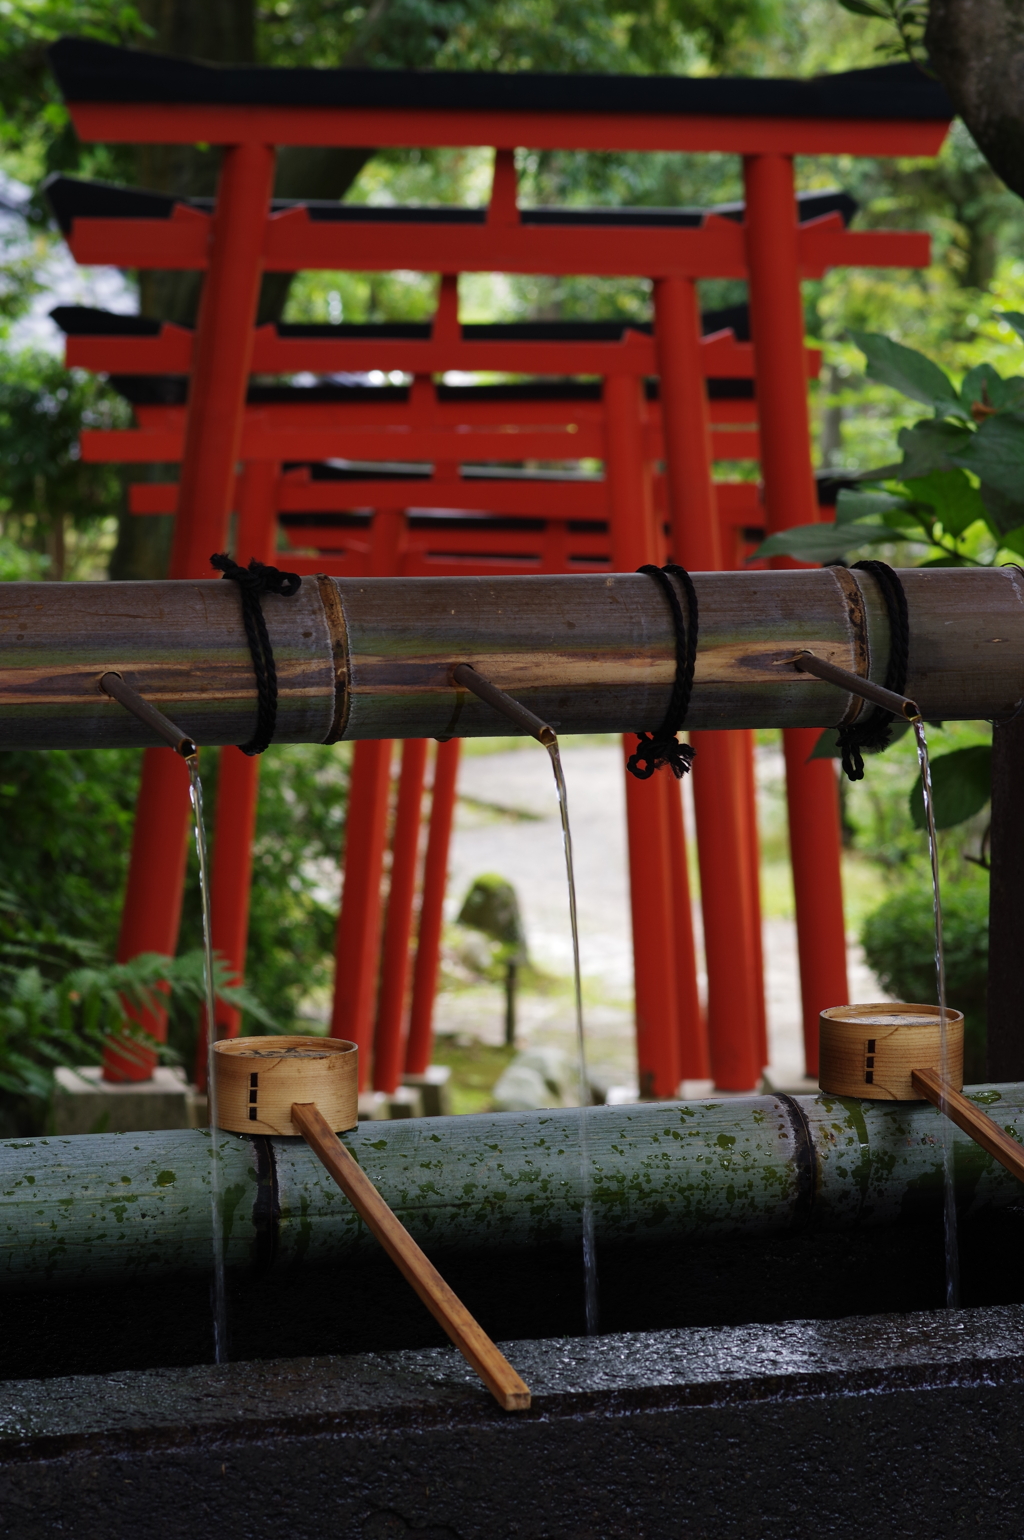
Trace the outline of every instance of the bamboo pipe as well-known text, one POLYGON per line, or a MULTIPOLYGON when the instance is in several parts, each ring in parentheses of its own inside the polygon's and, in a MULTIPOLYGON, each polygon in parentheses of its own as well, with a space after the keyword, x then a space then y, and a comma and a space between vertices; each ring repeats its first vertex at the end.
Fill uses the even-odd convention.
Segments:
MULTIPOLYGON (((587 1122, 597 1247, 672 1238, 713 1239, 730 1235, 897 1223, 912 1213, 941 1215, 943 1198, 941 1114, 926 1102, 872 1103, 823 1095, 797 1098, 773 1096, 590 1109, 587 1122)), ((0 1290, 12 1292, 186 1272, 207 1273, 210 1267, 210 1133, 202 1130, 7 1141, 0 1145, 0 1290)), ((581 1181, 578 1112, 555 1110, 364 1124, 341 1138, 410 1235, 433 1256, 447 1250, 505 1251, 523 1246, 580 1243, 581 1181)), ((219 1133, 228 1265, 238 1270, 353 1261, 377 1245, 307 1147, 299 1141, 219 1133)), ((1010 1204, 1019 1196, 1019 1183, 973 1140, 957 1131, 955 1169, 961 1213, 974 1213, 1010 1204)), ((968 1090, 1012 1139, 1024 1141, 1024 1084, 968 1090)))
MULTIPOLYGON (((262 600, 280 677, 277 742, 332 742, 338 739, 483 736, 510 730, 494 708, 451 678, 454 666, 467 663, 560 734, 654 729, 663 719, 675 674, 675 641, 665 596, 645 574, 512 577, 307 579, 293 599, 267 594, 262 600)), ((255 682, 235 586, 220 581, 170 583, 0 584, 0 748, 60 748, 150 744, 157 738, 99 690, 100 675, 113 670, 199 744, 241 743, 255 723, 255 682)), ((864 705, 842 688, 792 668, 792 659, 803 650, 877 684, 884 680, 890 645, 885 607, 873 578, 865 572, 830 569, 696 574, 701 636, 688 724, 694 729, 835 726, 855 720, 864 705)), ((1008 716, 1019 701, 1024 670, 1024 575, 1004 569, 917 569, 901 572, 911 621, 907 691, 926 717, 950 720, 1008 716)))

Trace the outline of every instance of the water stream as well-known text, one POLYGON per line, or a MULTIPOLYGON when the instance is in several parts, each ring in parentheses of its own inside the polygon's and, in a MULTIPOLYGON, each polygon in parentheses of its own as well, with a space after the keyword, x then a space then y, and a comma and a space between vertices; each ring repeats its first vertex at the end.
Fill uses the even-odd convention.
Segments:
POLYGON ((574 987, 580 1104, 579 1114, 582 1197, 582 1233, 586 1330, 588 1335, 596 1334, 598 1327, 598 1292, 592 1193, 592 1174, 589 1149, 587 1108, 590 1101, 590 1084, 587 1066, 582 1000, 579 934, 572 846, 566 787, 557 739, 546 745, 551 761, 558 796, 566 869, 573 954, 574 987))
POLYGON ((209 863, 203 809, 203 796, 197 754, 187 759, 199 871, 204 953, 204 974, 208 1053, 207 1062, 207 1085, 211 1158, 210 1178, 213 1273, 211 1296, 214 1334, 214 1361, 219 1364, 227 1361, 227 1322, 221 1177, 218 1122, 214 1068, 215 1020, 214 978, 210 902, 209 863))
MULTIPOLYGON (((918 719, 914 723, 928 837, 933 894, 936 984, 940 1023, 940 1073, 944 1081, 951 1081, 948 1043, 946 990, 939 865, 930 764, 924 724, 918 719)), ((940 1113, 938 1118, 943 1145, 945 1262, 946 1266, 946 1306, 953 1309, 959 1305, 960 1286, 954 1177, 954 1130, 952 1122, 940 1113)))

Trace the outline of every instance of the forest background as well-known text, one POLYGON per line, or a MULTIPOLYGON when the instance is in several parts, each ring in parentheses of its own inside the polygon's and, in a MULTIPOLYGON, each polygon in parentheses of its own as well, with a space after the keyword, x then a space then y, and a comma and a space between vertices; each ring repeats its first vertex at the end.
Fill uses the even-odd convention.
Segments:
MULTIPOLYGON (((822 0, 374 0, 367 6, 336 0, 138 0, 2 0, 0 42, 0 579, 162 576, 169 551, 169 519, 126 515, 126 477, 167 470, 82 465, 75 446, 81 426, 127 424, 129 408, 103 380, 62 368, 58 352, 26 343, 26 316, 39 312, 60 241, 39 188, 53 170, 189 195, 212 191, 218 167, 214 150, 79 145, 47 68, 45 45, 65 32, 216 61, 297 65, 805 76, 875 65, 892 56, 892 25, 822 0)), ((796 162, 799 188, 843 187, 859 201, 858 227, 926 229, 932 236, 933 262, 927 271, 840 270, 804 287, 807 337, 824 350, 824 368, 812 395, 818 465, 849 473, 892 461, 897 431, 921 415, 897 392, 867 380, 849 329, 886 334, 933 357, 956 378, 985 360, 1005 374, 1024 368, 1024 347, 1000 313, 1024 310, 1024 203, 1002 183, 959 119, 936 161, 803 157, 796 162)), ((0 876, 0 1096, 39 1095, 48 1062, 65 1054, 55 1022, 81 994, 81 967, 102 970, 114 955, 139 766, 134 753, 0 754, 6 856, 0 876)), ((322 1010, 330 988, 347 783, 345 750, 277 746, 264 755, 247 984, 282 1028, 322 1010)), ((519 153, 522 204, 705 205, 742 198, 741 165, 735 156, 519 153)), ((369 203, 485 203, 491 174, 491 151, 283 151, 275 192, 369 203)), ((914 774, 906 741, 870 764, 865 782, 842 790, 850 924, 858 924, 888 891, 917 902, 926 882, 920 834, 907 809, 914 774)), ((433 311, 437 281, 432 275, 307 273, 264 280, 261 319, 375 321, 425 318, 433 311)), ((459 287, 463 320, 651 318, 651 287, 646 281, 517 278, 467 275, 459 287)), ((983 964, 986 875, 979 862, 985 810, 945 835, 943 859, 974 983, 983 964)), ((142 313, 189 321, 198 301, 197 274, 127 274, 142 313)), ((784 867, 785 825, 779 808, 766 808, 764 851, 769 871, 784 867)), ((188 1059, 194 1020, 186 964, 172 1045, 188 1059)), ((743 301, 746 285, 712 280, 701 285, 706 309, 743 301)), ((990 729, 982 722, 943 731, 938 750, 985 742, 990 729)), ((190 955, 198 943, 198 904, 188 901, 180 950, 190 955)), ((733 462, 718 474, 754 477, 755 465, 733 462)), ((906 563, 921 557, 877 547, 870 553, 906 563)), ((792 903, 775 882, 768 906, 792 903)), ((215 754, 206 762, 215 799, 215 754)))

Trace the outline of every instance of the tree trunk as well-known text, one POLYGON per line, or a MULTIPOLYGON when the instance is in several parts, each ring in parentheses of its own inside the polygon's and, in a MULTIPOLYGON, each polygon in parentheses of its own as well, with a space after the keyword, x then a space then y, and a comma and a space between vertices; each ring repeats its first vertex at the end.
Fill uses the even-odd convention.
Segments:
POLYGON ((1007 0, 931 0, 925 41, 931 63, 982 152, 1008 187, 1024 198, 1024 8, 1007 0))

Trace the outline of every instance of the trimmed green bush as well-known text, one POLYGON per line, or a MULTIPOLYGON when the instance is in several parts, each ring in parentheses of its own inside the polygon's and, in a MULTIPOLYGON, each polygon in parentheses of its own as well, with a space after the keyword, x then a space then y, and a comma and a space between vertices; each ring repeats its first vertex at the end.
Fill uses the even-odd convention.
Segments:
MULTIPOLYGON (((965 1013, 965 1083, 976 1083, 985 1079, 986 997, 988 958, 988 891, 981 883, 948 884, 943 893, 944 946, 948 1005, 965 1013)), ((932 897, 930 891, 923 888, 899 892, 888 899, 864 921, 861 938, 867 961, 888 993, 907 1002, 928 1003, 936 1001, 932 897)))

